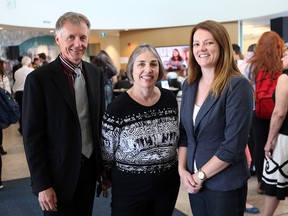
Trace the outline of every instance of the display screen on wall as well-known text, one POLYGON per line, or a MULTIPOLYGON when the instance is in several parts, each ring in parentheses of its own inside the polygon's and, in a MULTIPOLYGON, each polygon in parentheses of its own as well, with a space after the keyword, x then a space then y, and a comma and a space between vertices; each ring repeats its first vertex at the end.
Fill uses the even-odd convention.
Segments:
POLYGON ((161 58, 163 64, 165 69, 169 71, 178 70, 179 70, 182 65, 186 66, 187 67, 189 55, 189 46, 165 46, 161 47, 156 47, 156 49, 161 58))

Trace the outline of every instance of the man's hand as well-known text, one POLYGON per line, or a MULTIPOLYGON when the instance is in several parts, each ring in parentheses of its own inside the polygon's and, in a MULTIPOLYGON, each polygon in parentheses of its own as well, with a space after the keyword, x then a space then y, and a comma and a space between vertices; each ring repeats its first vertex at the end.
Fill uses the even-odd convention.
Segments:
POLYGON ((38 196, 38 200, 42 210, 45 211, 57 211, 57 199, 56 194, 52 187, 40 192, 39 192, 38 196))
POLYGON ((110 188, 111 186, 111 182, 107 175, 105 171, 104 170, 101 174, 102 178, 102 183, 101 187, 102 185, 102 190, 106 190, 110 188))

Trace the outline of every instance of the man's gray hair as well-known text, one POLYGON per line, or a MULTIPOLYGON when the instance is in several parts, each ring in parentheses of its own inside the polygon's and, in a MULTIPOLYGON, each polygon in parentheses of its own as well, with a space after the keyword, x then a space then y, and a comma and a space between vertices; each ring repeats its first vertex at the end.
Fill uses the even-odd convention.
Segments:
POLYGON ((55 30, 55 34, 59 35, 63 27, 66 22, 71 22, 69 23, 81 25, 83 23, 87 25, 88 29, 90 29, 90 22, 87 17, 82 14, 74 12, 68 12, 59 17, 56 23, 55 30))

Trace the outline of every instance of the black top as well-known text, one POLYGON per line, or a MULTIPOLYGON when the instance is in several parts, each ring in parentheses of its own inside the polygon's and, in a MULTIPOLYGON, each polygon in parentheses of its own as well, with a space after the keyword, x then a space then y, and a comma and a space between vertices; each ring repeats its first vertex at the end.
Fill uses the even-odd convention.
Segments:
POLYGON ((177 144, 179 135, 178 126, 178 105, 174 94, 168 90, 160 89, 161 96, 157 103, 151 106, 144 106, 138 103, 129 96, 127 92, 120 95, 109 105, 103 118, 102 131, 103 142, 102 151, 105 168, 110 171, 114 165, 121 171, 133 173, 155 173, 170 169, 177 161, 177 144))
MULTIPOLYGON (((284 120, 280 130, 279 133, 286 135, 288 135, 288 115, 286 114, 285 120, 284 120)), ((284 70, 283 73, 283 74, 288 75, 288 70, 284 70)), ((275 102, 275 90, 273 96, 275 102)))

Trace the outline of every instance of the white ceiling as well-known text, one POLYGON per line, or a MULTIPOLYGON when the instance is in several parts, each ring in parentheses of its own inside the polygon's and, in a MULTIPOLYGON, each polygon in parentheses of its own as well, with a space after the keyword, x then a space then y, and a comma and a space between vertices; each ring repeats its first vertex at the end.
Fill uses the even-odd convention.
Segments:
POLYGON ((91 29, 95 31, 105 31, 112 34, 117 34, 118 30, 133 29, 139 29, 184 26, 193 25, 199 22, 209 19, 215 20, 221 22, 238 21, 242 21, 243 25, 243 37, 256 37, 265 31, 270 30, 270 19, 284 16, 288 16, 288 0, 243 0, 239 1, 235 0, 207 0, 203 1, 195 0, 147 0, 143 1, 127 0, 85 0, 81 1, 75 0, 51 0, 47 1, 31 0, 0 0, 0 26, 7 30, 19 29, 29 27, 29 31, 47 32, 54 28, 56 20, 59 16, 68 11, 75 11, 85 14, 91 22, 91 29))

